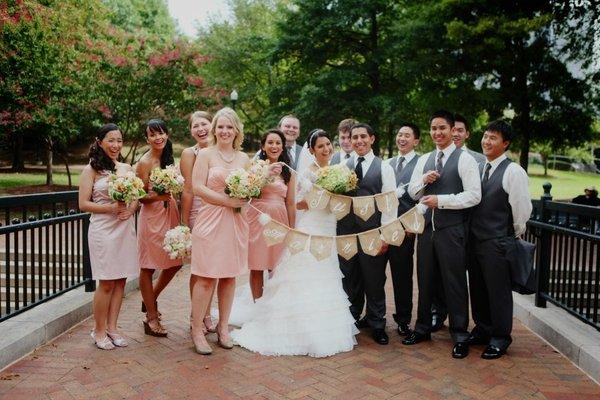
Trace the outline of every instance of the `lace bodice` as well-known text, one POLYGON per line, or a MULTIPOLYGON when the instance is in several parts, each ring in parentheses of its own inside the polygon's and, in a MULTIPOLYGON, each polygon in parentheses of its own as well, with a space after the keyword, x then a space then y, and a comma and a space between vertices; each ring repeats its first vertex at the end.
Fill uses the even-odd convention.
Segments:
MULTIPOLYGON (((337 222, 334 214, 327 209, 323 210, 307 210, 299 215, 296 225, 296 229, 308 234, 323 235, 331 236, 336 234, 336 226, 337 222)), ((297 190, 297 201, 301 201, 312 188, 317 176, 314 172, 308 168, 298 177, 297 190)))

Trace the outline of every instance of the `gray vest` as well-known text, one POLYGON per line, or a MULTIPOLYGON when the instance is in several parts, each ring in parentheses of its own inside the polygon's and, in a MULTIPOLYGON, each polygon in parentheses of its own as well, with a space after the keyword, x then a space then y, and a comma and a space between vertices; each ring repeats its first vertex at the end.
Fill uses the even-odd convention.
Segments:
MULTIPOLYGON (((420 155, 415 155, 411 161, 404 164, 402 169, 400 173, 397 172, 398 159, 400 156, 393 157, 390 161, 390 166, 393 168, 396 180, 396 186, 405 185, 403 184, 409 183, 414 169, 420 155)), ((403 195, 399 200, 398 215, 399 216, 415 206, 417 202, 413 200, 410 196, 408 192, 408 187, 405 187, 405 191, 403 195)))
MULTIPOLYGON (((470 233, 479 240, 485 240, 495 238, 510 236, 514 236, 512 209, 508 200, 508 195, 502 185, 503 176, 507 168, 510 164, 511 160, 507 158, 501 162, 491 176, 486 184, 482 184, 482 195, 481 202, 473 208, 471 218, 470 233)), ((482 177, 485 164, 480 165, 480 166, 480 174, 482 177)))
MULTIPOLYGON (((382 185, 381 165, 382 161, 379 157, 375 157, 367 171, 363 171, 364 177, 360 180, 357 190, 346 194, 349 196, 367 196, 381 193, 382 185)), ((381 222, 381 213, 375 204, 375 213, 366 221, 355 215, 351 209, 349 214, 337 222, 337 234, 347 234, 360 232, 379 227, 381 222)), ((353 159, 352 158, 345 164, 352 170, 354 170, 353 159)))
MULTIPOLYGON (((424 189, 424 195, 432 195, 457 194, 463 191, 462 180, 459 175, 458 166, 459 159, 463 151, 457 148, 452 153, 444 165, 441 175, 434 183, 427 185, 424 189)), ((456 210, 436 208, 433 214, 433 221, 436 230, 456 225, 463 224, 468 218, 468 212, 464 209, 460 210, 456 210)), ((423 173, 431 170, 435 170, 436 158, 436 151, 432 151, 424 166, 423 173)), ((429 207, 424 217, 425 219, 426 227, 430 225, 432 220, 432 212, 429 207)))
POLYGON ((335 165, 340 163, 341 152, 337 151, 332 157, 330 161, 330 165, 335 165))

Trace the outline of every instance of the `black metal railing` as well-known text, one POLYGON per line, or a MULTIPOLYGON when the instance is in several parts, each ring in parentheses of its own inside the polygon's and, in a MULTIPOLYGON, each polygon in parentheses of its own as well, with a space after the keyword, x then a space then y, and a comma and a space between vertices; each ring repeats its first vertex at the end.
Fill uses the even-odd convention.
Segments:
POLYGON ((86 291, 94 291, 95 283, 91 278, 91 270, 87 238, 90 214, 81 212, 77 207, 78 191, 54 193, 4 197, 0 198, 0 209, 3 213, 4 224, 0 224, 0 321, 7 319, 52 298, 82 285, 86 285, 86 291))
POLYGON ((599 266, 600 252, 600 208, 553 201, 550 192, 552 184, 546 183, 544 187, 544 194, 539 201, 535 202, 532 217, 529 221, 525 239, 537 244, 535 261, 537 272, 538 285, 535 301, 537 307, 545 307, 547 300, 564 309, 581 320, 600 330, 599 311, 600 270, 599 266))

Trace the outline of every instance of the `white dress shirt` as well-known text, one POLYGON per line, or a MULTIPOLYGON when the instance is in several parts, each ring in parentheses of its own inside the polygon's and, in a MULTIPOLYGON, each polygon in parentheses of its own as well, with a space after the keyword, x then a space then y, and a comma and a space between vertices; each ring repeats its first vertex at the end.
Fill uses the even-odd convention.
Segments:
MULTIPOLYGON (((520 236, 526 231, 526 224, 530 217, 532 210, 532 205, 528 182, 528 176, 526 172, 519 164, 512 162, 507 167, 503 176, 502 183, 502 187, 508 195, 508 201, 512 208, 513 224, 515 236, 520 236)), ((485 171, 485 165, 490 164, 489 179, 501 162, 508 157, 503 154, 491 162, 486 161, 483 171, 485 171)))
MULTIPOLYGON (((385 193, 391 191, 395 191, 395 177, 393 169, 389 164, 389 162, 382 162, 381 165, 382 186, 381 193, 385 193)), ((375 156, 372 150, 364 156, 364 160, 362 163, 363 176, 365 177, 375 157, 375 156)), ((381 215, 381 226, 389 223, 397 218, 397 208, 386 213, 382 212, 381 215)), ((353 152, 351 160, 352 160, 351 165, 353 165, 353 170, 357 165, 359 155, 353 152)))
MULTIPOLYGON (((404 157, 404 161, 402 165, 404 169, 412 160, 417 154, 414 150, 411 150, 411 151, 404 155, 400 153, 399 153, 397 157, 404 157)), ((396 195, 399 200, 402 197, 406 191, 408 187, 408 185, 407 184, 403 184, 396 187, 396 195)), ((391 162, 392 158, 390 158, 384 161, 393 168, 391 169, 393 170, 395 169, 391 166, 391 162)), ((396 171, 397 169, 397 164, 396 166, 396 171)))
MULTIPOLYGON (((462 181, 463 191, 459 193, 451 194, 437 194, 438 208, 443 209, 464 209, 472 207, 478 204, 481 200, 481 181, 478 164, 472 156, 466 151, 462 151, 458 161, 458 172, 462 181)), ((423 195, 422 191, 426 185, 423 182, 423 174, 429 171, 422 171, 425 165, 430 156, 431 152, 420 157, 415 166, 408 188, 409 195, 415 200, 419 200, 423 195)), ((442 150, 438 149, 434 150, 436 160, 440 151, 444 153, 441 162, 444 167, 451 154, 457 149, 453 142, 448 146, 442 150)))

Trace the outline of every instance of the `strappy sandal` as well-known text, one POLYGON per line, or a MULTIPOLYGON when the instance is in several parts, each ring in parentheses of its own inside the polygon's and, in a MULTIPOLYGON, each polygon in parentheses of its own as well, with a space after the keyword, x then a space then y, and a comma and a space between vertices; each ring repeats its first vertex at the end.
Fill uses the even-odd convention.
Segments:
POLYGON ((98 349, 107 350, 111 350, 115 349, 115 346, 109 337, 106 334, 102 339, 98 340, 97 341, 96 336, 94 330, 90 331, 90 335, 94 341, 95 344, 98 349))
POLYGON ((159 320, 158 319, 154 319, 152 320, 145 320, 143 321, 144 329, 144 333, 147 335, 158 337, 166 337, 168 333, 165 328, 161 325, 159 320), (156 321, 157 325, 154 329, 149 323, 153 321, 156 321))
MULTIPOLYGON (((162 320, 162 314, 159 312, 158 307, 157 301, 155 301, 155 306, 157 313, 159 321, 162 320)), ((146 313, 147 313, 147 309, 145 304, 142 300, 141 307, 141 312, 146 313)))
POLYGON ((124 337, 119 334, 115 332, 112 332, 106 331, 107 336, 108 336, 114 345, 118 347, 127 347, 128 343, 124 337))

